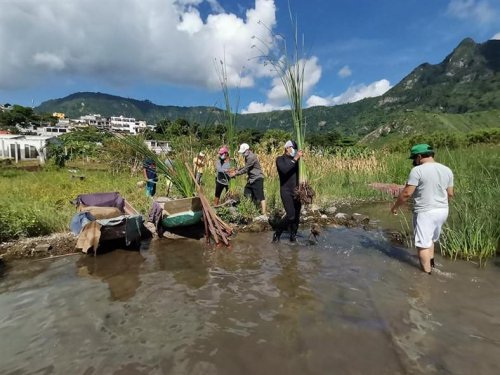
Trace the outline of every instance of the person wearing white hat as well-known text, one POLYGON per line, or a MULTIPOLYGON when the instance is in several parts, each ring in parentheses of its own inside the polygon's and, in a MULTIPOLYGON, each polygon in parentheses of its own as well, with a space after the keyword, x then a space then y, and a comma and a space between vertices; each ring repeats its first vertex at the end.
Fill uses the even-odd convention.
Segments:
POLYGON ((302 150, 299 150, 295 141, 289 140, 284 144, 284 153, 275 160, 280 182, 280 195, 286 214, 284 218, 277 223, 273 237, 273 242, 279 242, 282 232, 288 228, 290 233, 290 241, 295 243, 300 220, 301 203, 297 198, 295 192, 299 184, 299 161, 303 154, 302 150))
POLYGON ((195 175, 196 182, 201 185, 201 179, 203 174, 205 163, 205 153, 201 151, 200 151, 198 155, 193 159, 193 167, 195 175))
POLYGON ((250 149, 250 146, 246 143, 242 143, 239 148, 238 152, 244 156, 245 160, 245 165, 237 170, 231 173, 230 177, 238 176, 246 173, 248 177, 247 183, 244 189, 244 195, 247 197, 252 199, 256 204, 260 203, 262 215, 267 215, 264 191, 264 175, 257 157, 250 149))

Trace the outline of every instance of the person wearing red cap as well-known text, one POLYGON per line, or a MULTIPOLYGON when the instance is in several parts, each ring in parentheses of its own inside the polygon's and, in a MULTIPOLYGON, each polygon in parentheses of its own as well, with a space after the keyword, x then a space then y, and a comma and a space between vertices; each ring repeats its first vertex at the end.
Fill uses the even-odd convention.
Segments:
POLYGON ((451 169, 442 164, 435 162, 433 149, 427 144, 417 144, 411 148, 410 158, 414 166, 410 173, 405 187, 392 207, 391 212, 396 215, 398 208, 406 202, 412 196, 414 200, 413 209, 413 221, 415 244, 417 249, 421 267, 423 271, 429 274, 434 266, 434 243, 438 241, 442 227, 448 216, 448 203, 454 194, 453 188, 454 178, 451 169))
POLYGON ((221 195, 224 190, 228 190, 230 175, 229 177, 230 164, 229 151, 226 146, 222 146, 218 152, 218 158, 216 162, 216 177, 215 194, 214 205, 216 206, 219 204, 221 195))

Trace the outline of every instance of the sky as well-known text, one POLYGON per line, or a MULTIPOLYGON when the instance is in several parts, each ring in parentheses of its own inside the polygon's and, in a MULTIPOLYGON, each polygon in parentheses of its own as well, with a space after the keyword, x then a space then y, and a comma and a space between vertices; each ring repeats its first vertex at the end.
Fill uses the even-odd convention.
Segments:
POLYGON ((221 67, 225 68, 232 108, 240 113, 254 113, 287 108, 289 102, 274 65, 288 48, 288 61, 293 62, 294 30, 299 35, 300 57, 304 67, 304 107, 319 105, 337 105, 383 94, 423 62, 438 64, 467 36, 479 43, 492 39, 500 39, 500 0, 0 0, 0 103, 36 106, 47 100, 59 98, 81 91, 99 92, 152 102, 159 105, 224 107, 224 97, 220 86, 221 67))

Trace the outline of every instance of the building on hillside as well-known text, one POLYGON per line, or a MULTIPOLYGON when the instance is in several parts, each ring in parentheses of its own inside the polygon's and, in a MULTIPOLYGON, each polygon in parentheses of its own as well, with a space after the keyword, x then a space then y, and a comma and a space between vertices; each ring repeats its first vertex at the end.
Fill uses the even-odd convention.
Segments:
POLYGON ((144 132, 147 128, 146 121, 141 121, 134 118, 129 118, 122 116, 112 116, 109 123, 112 131, 133 134, 138 134, 144 132))
POLYGON ((5 159, 13 159, 16 163, 23 160, 32 160, 39 159, 40 164, 44 164, 46 160, 46 146, 51 139, 56 139, 52 136, 21 135, 16 134, 4 135, 0 134, 0 158, 5 159))
POLYGON ((52 115, 52 117, 56 118, 60 120, 65 119, 65 114, 63 113, 58 112, 54 112, 52 115))
POLYGON ((57 126, 47 126, 45 127, 41 127, 36 129, 36 131, 37 135, 42 136, 49 136, 47 137, 59 136, 67 133, 73 130, 69 127, 57 126))
POLYGON ((5 105, 0 104, 0 112, 8 111, 12 109, 12 106, 9 104, 8 103, 4 104, 5 105))
POLYGON ((91 126, 97 127, 99 129, 106 129, 106 130, 110 128, 110 122, 108 118, 104 117, 99 114, 91 114, 87 115, 81 116, 80 115, 79 122, 83 122, 88 125, 91 126))
POLYGON ((148 148, 157 154, 165 154, 172 151, 168 141, 150 140, 146 140, 144 141, 148 148))

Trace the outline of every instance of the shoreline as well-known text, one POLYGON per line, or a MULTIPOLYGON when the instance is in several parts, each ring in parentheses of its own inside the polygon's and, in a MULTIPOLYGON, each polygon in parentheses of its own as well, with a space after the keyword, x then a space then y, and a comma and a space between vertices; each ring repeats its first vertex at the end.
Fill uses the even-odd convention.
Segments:
MULTIPOLYGON (((69 231, 67 232, 59 232, 44 236, 21 238, 16 240, 0 243, 0 263, 6 265, 15 260, 23 260, 28 259, 35 260, 57 258, 63 256, 84 253, 75 248, 78 236, 69 231)), ((348 214, 341 212, 336 212, 328 215, 317 210, 312 211, 308 210, 302 215, 300 229, 302 231, 307 230, 309 225, 318 224, 322 227, 334 226, 355 227, 361 227, 368 230, 375 229, 375 226, 370 225, 370 218, 365 215, 357 213, 353 214, 348 214)), ((267 221, 255 220, 247 224, 230 224, 235 230, 235 232, 244 232, 259 233, 273 230, 267 221)), ((397 235, 390 235, 394 239, 401 238, 397 235)), ((91 251, 88 255, 93 256, 91 251)))

